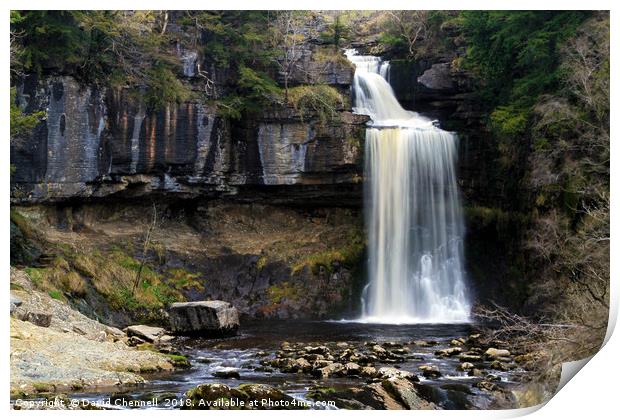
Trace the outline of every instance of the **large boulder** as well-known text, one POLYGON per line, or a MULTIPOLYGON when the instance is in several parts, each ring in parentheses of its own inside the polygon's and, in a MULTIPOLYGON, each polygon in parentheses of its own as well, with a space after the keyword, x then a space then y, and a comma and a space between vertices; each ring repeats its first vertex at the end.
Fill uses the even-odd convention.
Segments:
POLYGON ((175 333, 181 335, 220 336, 235 335, 239 325, 239 320, 238 311, 228 302, 214 300, 212 301, 200 301, 181 303, 173 303, 169 310, 171 330, 175 333))

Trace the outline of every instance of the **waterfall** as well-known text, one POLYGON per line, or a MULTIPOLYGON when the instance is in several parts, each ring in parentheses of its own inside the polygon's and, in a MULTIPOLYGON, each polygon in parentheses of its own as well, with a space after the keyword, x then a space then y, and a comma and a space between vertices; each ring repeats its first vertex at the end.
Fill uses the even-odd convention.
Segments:
POLYGON ((466 293, 463 261, 463 245, 464 225, 455 171, 457 137, 452 133, 437 128, 432 121, 414 112, 403 109, 385 78, 389 73, 389 64, 371 56, 358 56, 354 50, 347 50, 346 55, 356 66, 354 85, 355 112, 371 116, 366 133, 365 156, 365 211, 368 234, 368 283, 363 292, 363 321, 383 323, 458 322, 468 321, 470 306, 466 293))

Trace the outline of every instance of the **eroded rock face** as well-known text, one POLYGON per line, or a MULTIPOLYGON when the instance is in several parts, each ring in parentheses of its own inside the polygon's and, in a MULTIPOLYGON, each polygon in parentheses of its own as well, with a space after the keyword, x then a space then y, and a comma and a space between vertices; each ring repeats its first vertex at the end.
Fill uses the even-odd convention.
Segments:
POLYGON ((195 301, 197 302, 177 303, 172 304, 169 311, 171 328, 174 333, 182 335, 221 336, 234 335, 239 327, 239 319, 237 309, 233 307, 230 303, 222 301, 195 301))
MULTIPOLYGON (((27 112, 46 110, 46 116, 29 139, 12 145, 11 161, 16 169, 12 176, 12 201, 24 203, 66 200, 72 198, 98 198, 112 195, 133 197, 153 193, 165 193, 182 197, 217 196, 224 194, 243 194, 243 189, 270 186, 294 187, 303 194, 307 186, 326 186, 326 196, 330 189, 346 185, 357 202, 361 200, 361 157, 366 117, 352 114, 343 108, 326 122, 308 112, 302 117, 293 109, 274 105, 257 116, 240 120, 229 120, 218 116, 213 108, 200 102, 170 104, 159 110, 150 110, 122 89, 101 90, 81 85, 71 76, 50 76, 39 79, 28 75, 17 88, 19 105, 27 112)), ((347 89, 351 79, 344 76, 344 71, 334 70, 334 76, 320 82, 330 82, 347 89)), ((295 201, 295 196, 289 194, 289 201, 295 201)), ((331 196, 337 198, 341 194, 333 192, 331 196)))

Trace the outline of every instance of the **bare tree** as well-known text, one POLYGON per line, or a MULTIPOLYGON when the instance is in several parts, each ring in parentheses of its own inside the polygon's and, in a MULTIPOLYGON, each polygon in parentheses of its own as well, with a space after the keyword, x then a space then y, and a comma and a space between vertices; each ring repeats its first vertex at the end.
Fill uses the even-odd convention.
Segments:
POLYGON ((148 250, 151 242, 153 233, 158 223, 157 208, 156 204, 153 201, 152 206, 152 214, 151 221, 146 230, 145 235, 143 242, 142 252, 142 256, 140 260, 140 265, 138 270, 136 276, 132 290, 132 295, 136 296, 135 295, 136 290, 140 283, 141 278, 144 266, 146 262, 148 250))
POLYGON ((275 18, 272 22, 272 45, 275 50, 279 52, 275 58, 275 62, 283 79, 285 91, 285 98, 288 99, 288 95, 289 81, 295 70, 301 68, 299 64, 303 56, 302 44, 305 38, 303 34, 304 24, 303 15, 298 11, 282 11, 275 14, 275 18))
POLYGON ((396 35, 403 39, 407 44, 409 57, 415 57, 415 48, 417 41, 426 36, 428 29, 427 23, 428 11, 421 10, 423 11, 399 10, 401 11, 389 11, 388 16, 396 30, 396 35))

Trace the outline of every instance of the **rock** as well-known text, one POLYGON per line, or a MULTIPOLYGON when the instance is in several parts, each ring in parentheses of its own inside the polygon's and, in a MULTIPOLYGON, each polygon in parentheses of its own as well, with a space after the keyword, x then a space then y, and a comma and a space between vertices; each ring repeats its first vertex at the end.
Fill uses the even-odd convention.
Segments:
POLYGON ((261 384, 245 384, 241 385, 236 388, 232 388, 222 384, 204 384, 187 391, 186 396, 190 403, 181 407, 183 409, 292 409, 298 408, 293 397, 287 395, 276 388, 261 384), (257 402, 256 406, 253 402, 257 402))
POLYGON ((394 378, 405 379, 413 381, 419 381, 416 375, 408 371, 401 370, 391 367, 381 367, 378 371, 378 376, 385 379, 390 379, 394 378))
POLYGON ((146 344, 146 341, 141 338, 140 338, 136 336, 132 336, 134 337, 129 337, 127 340, 127 345, 134 347, 140 346, 141 345, 146 344))
POLYGON ((106 334, 119 338, 125 337, 126 334, 121 330, 115 327, 110 326, 106 326, 105 329, 106 334))
POLYGON ((371 349, 373 353, 381 355, 382 354, 386 354, 387 352, 387 350, 379 345, 373 345, 371 349))
POLYGON ((364 377, 373 378, 377 376, 377 372, 376 368, 368 366, 363 366, 365 367, 361 367, 360 374, 360 375, 364 377))
POLYGON ((330 353, 329 349, 325 346, 317 346, 313 347, 311 346, 307 346, 303 348, 305 352, 311 354, 319 354, 324 356, 329 354, 330 353))
POLYGON ((13 313, 18 307, 22 305, 22 303, 23 303, 21 299, 11 294, 10 297, 10 314, 14 314, 13 313))
POLYGON ((221 370, 213 372, 212 375, 213 377, 225 379, 241 379, 239 372, 235 369, 223 369, 225 370, 221 370))
POLYGON ((475 384, 474 386, 482 390, 488 391, 490 392, 499 390, 498 386, 492 382, 483 380, 475 384))
POLYGON ((450 76, 450 63, 439 63, 437 64, 433 64, 430 69, 426 70, 422 75, 417 78, 418 83, 429 89, 442 91, 451 90, 455 87, 450 76))
POLYGON ((199 301, 183 303, 173 303, 169 310, 171 328, 174 333, 184 335, 224 336, 229 335, 235 335, 239 325, 239 319, 237 309, 227 302, 214 300, 212 301, 199 301))
POLYGON ((433 365, 423 365, 418 368, 422 371, 423 376, 427 378, 437 378, 442 376, 441 373, 437 367, 433 365))
POLYGON ((471 362, 475 363, 476 362, 480 362, 482 359, 482 357, 478 355, 472 354, 468 353, 462 354, 458 357, 461 362, 471 362))
POLYGON ((336 347, 341 348, 348 348, 348 343, 344 342, 338 342, 337 344, 336 342, 336 347))
MULTIPOLYGON (((116 387, 122 385, 137 385, 145 382, 140 373, 173 370, 173 365, 169 357, 150 351, 140 351, 130 348, 122 341, 98 341, 89 334, 85 336, 71 332, 63 332, 52 327, 42 327, 11 317, 11 394, 23 392, 32 393, 42 384, 58 392, 65 392, 75 388, 91 390, 97 387, 116 387)), ((104 331, 104 326, 99 323, 99 331, 104 331)))
POLYGON ((450 347, 452 348, 443 349, 436 351, 435 350, 435 355, 442 357, 449 357, 460 354, 462 351, 461 347, 450 347))
POLYGON ((156 339, 154 342, 154 343, 159 345, 166 344, 170 343, 170 342, 174 341, 175 337, 170 335, 164 334, 156 339))
POLYGON ((304 358, 299 358, 295 360, 293 365, 293 369, 296 369, 297 371, 308 372, 312 369, 312 364, 311 364, 304 358))
POLYGON ((457 370, 462 371, 469 371, 475 368, 473 364, 468 362, 463 362, 465 363, 461 363, 457 368, 457 370))
POLYGON ((502 371, 508 371, 509 369, 505 364, 498 360, 495 360, 491 362, 489 367, 492 369, 502 371))
POLYGON ((249 398, 249 400, 258 400, 269 399, 275 402, 283 402, 288 401, 290 402, 294 400, 293 397, 287 395, 280 390, 276 388, 269 386, 261 384, 243 384, 238 387, 239 390, 246 394, 249 398))
POLYGON ((508 357, 511 355, 510 351, 503 349, 498 349, 494 348, 490 347, 492 348, 488 348, 484 354, 486 358, 492 359, 496 359, 500 357, 508 357))
POLYGON ((52 315, 48 313, 38 312, 32 312, 28 311, 19 319, 26 321, 38 326, 43 327, 50 327, 52 320, 52 315))
POLYGON ((382 382, 382 387, 392 396, 398 401, 404 405, 404 408, 412 410, 429 409, 434 408, 434 405, 421 397, 417 392, 413 383, 406 379, 400 378, 391 378, 382 382))
POLYGON ((125 331, 129 337, 137 337, 148 342, 152 343, 158 340, 161 336, 165 335, 165 331, 163 328, 144 325, 134 325, 126 328, 125 331))
POLYGON ((331 364, 313 371, 314 376, 322 378, 326 378, 343 373, 344 367, 341 363, 331 363, 331 364))
POLYGON ((360 367, 358 364, 351 362, 344 364, 344 369, 346 370, 346 374, 349 375, 356 375, 360 373, 360 367))
POLYGON ((457 347, 461 346, 463 343, 464 345, 464 341, 463 339, 454 339, 450 341, 450 346, 457 347), (462 340, 463 340, 463 341, 459 341, 462 340))

